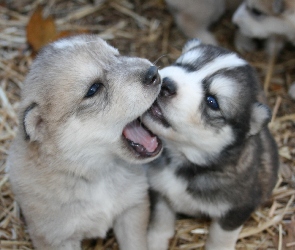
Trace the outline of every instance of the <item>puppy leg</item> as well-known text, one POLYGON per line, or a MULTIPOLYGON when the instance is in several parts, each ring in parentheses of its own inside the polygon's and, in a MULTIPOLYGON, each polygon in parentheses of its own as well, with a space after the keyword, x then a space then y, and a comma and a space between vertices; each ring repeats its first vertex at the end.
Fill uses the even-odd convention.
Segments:
POLYGON ((117 240, 119 244, 120 250, 147 250, 147 231, 149 216, 149 203, 147 198, 146 202, 129 209, 119 216, 116 220, 114 226, 114 230, 117 240))
POLYGON ((234 250, 237 239, 242 226, 241 226, 236 229, 231 231, 227 231, 223 229, 217 221, 213 221, 210 227, 209 234, 209 236, 206 242, 206 246, 205 249, 208 250, 234 250))
POLYGON ((210 227, 208 239, 206 243, 206 250, 234 250, 236 242, 238 238, 239 232, 240 232, 245 221, 250 217, 251 213, 255 210, 255 206, 243 206, 245 207, 240 207, 232 209, 226 213, 223 217, 216 221, 213 221, 210 227))
POLYGON ((150 223, 148 231, 148 244, 149 250, 167 250, 169 243, 169 239, 173 237, 174 233, 175 216, 175 212, 171 208, 164 198, 158 195, 153 206, 152 210, 150 223))

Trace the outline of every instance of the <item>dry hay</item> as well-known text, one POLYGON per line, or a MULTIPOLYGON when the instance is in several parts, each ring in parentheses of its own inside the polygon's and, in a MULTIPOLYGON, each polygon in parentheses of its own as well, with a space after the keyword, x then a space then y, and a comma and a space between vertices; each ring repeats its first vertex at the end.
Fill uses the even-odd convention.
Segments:
MULTIPOLYGON (((97 1, 98 5, 95 9, 90 1, 84 0, 69 1, 63 0, 8 0, 0 2, 0 134, 0 249, 33 249, 18 207, 11 192, 7 176, 5 175, 6 157, 10 142, 15 135, 17 123, 16 112, 23 80, 32 61, 31 51, 26 43, 26 37, 25 30, 29 17, 39 4, 44 4, 45 15, 52 14, 59 30, 86 30, 99 34, 120 50, 122 54, 144 57, 152 61, 157 61, 157 66, 162 67, 174 61, 180 54, 181 48, 186 40, 176 27, 162 0, 135 0, 97 1)), ((237 249, 269 249, 290 250, 295 249, 295 221, 294 217, 295 173, 294 161, 295 151, 295 103, 287 96, 287 90, 291 83, 295 81, 295 47, 288 46, 275 58, 269 59, 263 51, 241 55, 257 68, 262 83, 266 81, 268 101, 273 110, 273 119, 270 126, 279 147, 281 166, 279 179, 271 199, 251 216, 240 235, 240 239, 237 245, 237 249)), ((208 222, 185 218, 177 221, 175 237, 171 241, 171 249, 202 249, 208 230, 208 222)), ((234 28, 230 21, 230 15, 226 15, 213 30, 222 45, 233 50, 233 40, 234 28)), ((105 249, 119 249, 111 232, 106 240, 88 240, 83 243, 83 249, 100 250, 105 249)))

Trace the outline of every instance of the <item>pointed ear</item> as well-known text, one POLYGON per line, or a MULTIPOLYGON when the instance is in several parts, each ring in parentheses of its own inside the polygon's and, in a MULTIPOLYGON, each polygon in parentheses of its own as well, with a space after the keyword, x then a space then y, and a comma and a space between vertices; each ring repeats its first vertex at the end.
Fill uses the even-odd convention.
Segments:
POLYGON ((187 42, 186 43, 183 48, 182 51, 182 53, 185 53, 191 49, 200 45, 201 43, 202 42, 198 39, 194 38, 195 39, 191 39, 187 42))
POLYGON ((252 107, 251 119, 250 124, 250 130, 248 134, 249 136, 258 134, 262 129, 264 127, 268 124, 271 118, 271 111, 266 105, 256 102, 252 107))
POLYGON ((37 141, 41 142, 43 138, 44 130, 44 123, 40 113, 40 109, 36 103, 33 103, 26 109, 23 115, 23 126, 25 137, 26 140, 33 141, 37 141))
POLYGON ((275 14, 279 14, 283 12, 284 10, 284 1, 282 0, 273 0, 273 10, 275 14))

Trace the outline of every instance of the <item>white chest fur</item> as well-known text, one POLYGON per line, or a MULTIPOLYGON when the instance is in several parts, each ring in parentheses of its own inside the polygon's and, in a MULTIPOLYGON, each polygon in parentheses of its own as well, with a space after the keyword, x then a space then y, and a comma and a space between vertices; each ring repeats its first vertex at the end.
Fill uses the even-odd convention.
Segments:
POLYGON ((150 169, 148 173, 149 175, 149 180, 152 187, 154 189, 165 195, 168 200, 170 204, 176 212, 194 216, 200 213, 206 214, 213 218, 222 216, 230 207, 230 205, 221 201, 217 202, 211 203, 203 199, 201 199, 191 195, 187 190, 187 183, 184 179, 180 178, 175 175, 175 168, 168 166, 170 167, 163 168, 161 172, 150 169))
POLYGON ((50 176, 47 180, 49 184, 46 187, 36 180, 31 186, 35 187, 31 192, 33 196, 37 198, 38 202, 32 203, 20 195, 19 199, 23 206, 25 214, 28 212, 28 219, 33 213, 34 217, 33 227, 40 235, 45 234, 48 242, 58 245, 64 239, 72 237, 82 240, 83 238, 104 237, 109 229, 114 225, 116 218, 130 208, 143 202, 146 198, 148 185, 144 171, 140 169, 140 166, 133 166, 129 167, 138 168, 131 171, 125 166, 116 166, 115 172, 112 166, 107 170, 101 173, 90 180, 88 180, 67 174, 63 175, 59 174, 50 176), (55 226, 60 225, 60 227, 55 226))

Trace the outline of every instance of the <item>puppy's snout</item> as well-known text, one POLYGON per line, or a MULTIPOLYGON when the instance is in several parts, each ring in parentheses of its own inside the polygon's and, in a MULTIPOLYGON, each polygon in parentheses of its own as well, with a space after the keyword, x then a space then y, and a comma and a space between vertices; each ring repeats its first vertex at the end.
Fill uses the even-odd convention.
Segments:
POLYGON ((143 83, 146 85, 153 85, 160 84, 161 80, 160 82, 160 77, 158 73, 158 68, 155 66, 151 66, 148 70, 145 76, 143 83))
POLYGON ((175 95, 177 90, 177 87, 174 81, 171 79, 167 77, 166 77, 163 79, 161 91, 160 94, 160 96, 166 97, 170 97, 175 95))

